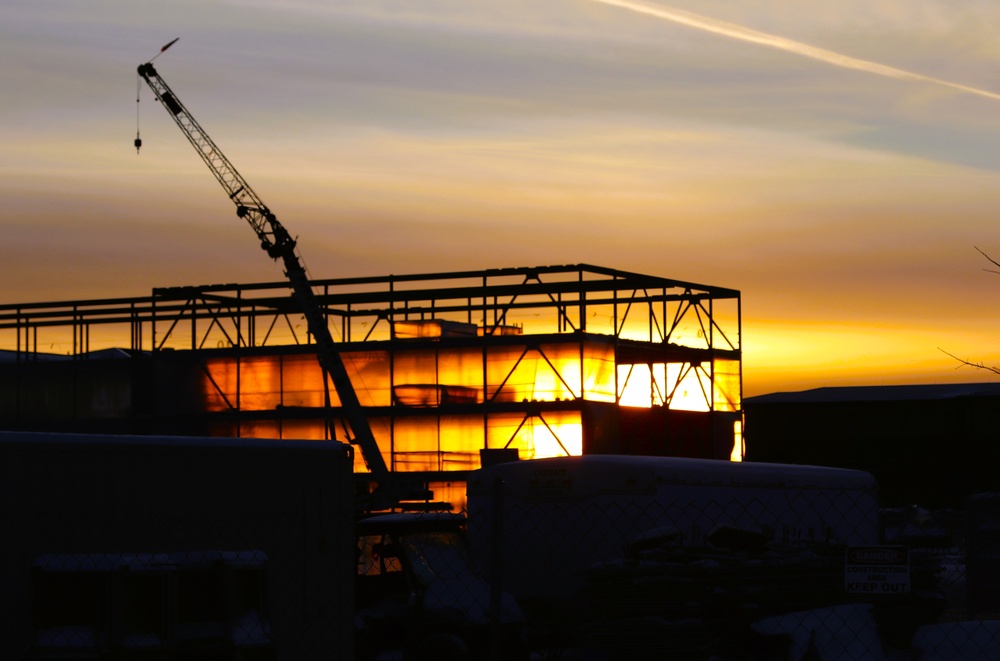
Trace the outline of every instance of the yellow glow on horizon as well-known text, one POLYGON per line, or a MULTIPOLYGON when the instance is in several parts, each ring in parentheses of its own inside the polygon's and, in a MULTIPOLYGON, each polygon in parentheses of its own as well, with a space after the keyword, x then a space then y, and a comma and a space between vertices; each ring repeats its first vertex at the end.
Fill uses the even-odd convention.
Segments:
POLYGON ((565 456, 580 456, 582 452, 582 426, 577 415, 573 415, 574 420, 566 422, 553 421, 546 418, 544 423, 540 420, 532 420, 530 428, 531 435, 530 448, 530 456, 524 457, 536 459, 565 456))
POLYGON ((652 386, 652 378, 648 365, 635 364, 637 365, 618 365, 618 376, 622 391, 619 401, 620 405, 633 407, 648 408, 652 406, 651 390, 652 386))
POLYGON ((690 411, 709 411, 710 407, 711 385, 709 377, 698 368, 687 364, 677 364, 671 363, 666 366, 666 383, 669 384, 671 394, 669 401, 670 409, 690 411))
POLYGON ((985 380, 988 376, 969 369, 964 369, 941 349, 961 356, 967 347, 983 348, 983 359, 988 362, 995 353, 984 339, 985 334, 977 328, 964 329, 959 323, 939 328, 873 325, 863 320, 847 323, 805 323, 785 320, 753 321, 745 331, 743 373, 749 396, 782 391, 792 391, 822 386, 899 384, 904 383, 958 383, 985 380), (823 382, 817 384, 819 374, 823 382))
MULTIPOLYGON (((434 409, 449 404, 482 404, 489 397, 501 402, 615 401, 614 345, 608 341, 598 341, 490 347, 484 356, 481 348, 441 348, 435 343, 414 344, 395 351, 345 352, 342 357, 362 406, 434 409)), ((515 448, 523 459, 583 455, 584 431, 580 410, 545 409, 509 412, 444 409, 433 415, 372 416, 369 421, 377 444, 392 470, 428 472, 478 469, 482 448, 515 448)), ((274 411, 273 420, 241 422, 227 434, 283 438, 324 438, 325 395, 322 373, 313 354, 210 358, 205 361, 201 396, 206 411, 274 411)), ((664 363, 619 366, 617 378, 622 390, 619 405, 626 406, 709 412, 715 395, 720 412, 734 410, 732 402, 738 402, 738 391, 728 392, 734 382, 738 385, 738 368, 722 364, 729 380, 712 384, 712 364, 664 363)), ((366 472, 363 454, 356 452, 355 472, 366 472)), ((339 400, 331 386, 330 403, 339 407, 339 400)), ((337 428, 332 436, 346 441, 342 429, 337 428)))
MULTIPOLYGON (((614 402, 613 349, 607 343, 594 343, 581 349, 579 345, 553 345, 526 352, 520 347, 492 349, 488 353, 485 373, 480 350, 404 350, 396 352, 391 363, 387 352, 345 352, 342 357, 363 406, 387 406, 394 401, 413 406, 434 406, 457 394, 482 402, 485 377, 489 394, 503 401, 558 401, 584 398, 590 401, 614 402)), ((258 356, 210 359, 205 363, 206 377, 201 386, 208 411, 221 411, 233 407, 249 410, 269 410, 277 406, 320 407, 325 406, 322 376, 314 355, 258 356)), ((330 391, 331 403, 340 405, 336 393, 330 391)))
POLYGON ((733 423, 734 443, 730 459, 733 462, 742 462, 745 454, 745 447, 743 437, 743 425, 742 421, 737 421, 733 423))
MULTIPOLYGON (((672 363, 668 364, 658 363, 651 366, 642 364, 628 365, 619 365, 618 370, 619 383, 623 384, 619 403, 623 406, 646 408, 654 406, 667 406, 673 410, 696 411, 711 411, 711 403, 709 399, 711 391, 710 374, 688 364, 672 363)), ((727 406, 720 410, 728 410, 727 406)))

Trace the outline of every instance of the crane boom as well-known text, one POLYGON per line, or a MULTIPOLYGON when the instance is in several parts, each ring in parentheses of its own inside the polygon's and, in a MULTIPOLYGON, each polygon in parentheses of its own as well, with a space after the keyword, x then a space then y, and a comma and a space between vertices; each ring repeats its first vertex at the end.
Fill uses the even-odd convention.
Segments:
POLYGON ((378 485, 378 507, 392 506, 404 498, 424 499, 430 496, 426 491, 393 478, 377 445, 372 431, 330 332, 326 317, 316 297, 296 248, 296 242, 185 107, 149 61, 138 66, 138 73, 147 83, 236 206, 238 215, 249 223, 269 256, 282 261, 285 273, 316 345, 317 357, 322 370, 330 379, 341 402, 343 414, 353 436, 351 442, 359 446, 364 460, 378 485))

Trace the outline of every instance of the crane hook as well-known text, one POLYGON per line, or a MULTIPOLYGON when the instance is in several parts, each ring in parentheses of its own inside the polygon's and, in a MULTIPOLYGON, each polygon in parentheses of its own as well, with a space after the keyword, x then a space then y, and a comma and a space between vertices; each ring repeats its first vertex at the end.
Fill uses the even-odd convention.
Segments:
POLYGON ((137 132, 134 144, 138 156, 142 142, 140 136, 140 118, 139 113, 140 109, 141 87, 141 78, 137 73, 136 82, 137 80, 136 107, 136 124, 137 132))
MULTIPOLYGON (((137 74, 137 111, 136 115, 137 135, 134 144, 138 156, 142 143, 139 133, 139 108, 141 84, 141 78, 137 74)), ((149 66, 150 70, 152 70, 150 63, 157 57, 168 49, 179 40, 179 37, 174 39, 162 47, 158 53, 146 63, 146 65, 140 66, 139 71, 141 72, 144 66, 149 66)))

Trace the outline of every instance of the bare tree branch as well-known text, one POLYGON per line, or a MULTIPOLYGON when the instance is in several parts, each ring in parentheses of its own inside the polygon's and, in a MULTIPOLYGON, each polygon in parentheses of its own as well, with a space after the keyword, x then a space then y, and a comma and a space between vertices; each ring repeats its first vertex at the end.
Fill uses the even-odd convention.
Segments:
MULTIPOLYGON (((992 258, 986 253, 982 250, 974 246, 976 250, 982 254, 989 261, 996 266, 1000 267, 1000 263, 992 258)), ((1000 271, 995 270, 991 269, 983 269, 988 272, 1000 274, 1000 271)))
MULTIPOLYGON (((976 362, 960 358, 940 348, 938 349, 958 362, 960 367, 969 367, 994 373, 1000 376, 1000 367, 987 365, 981 362, 976 362)), ((977 246, 974 246, 976 250, 988 260, 992 264, 1000 268, 1000 261, 996 260, 977 246)), ((992 269, 984 269, 985 271, 996 274, 1000 274, 1000 271, 992 269)))
POLYGON ((938 349, 955 360, 960 363, 959 367, 965 366, 987 371, 1000 375, 1000 367, 994 366, 989 366, 981 362, 974 362, 960 358, 940 348, 938 349))

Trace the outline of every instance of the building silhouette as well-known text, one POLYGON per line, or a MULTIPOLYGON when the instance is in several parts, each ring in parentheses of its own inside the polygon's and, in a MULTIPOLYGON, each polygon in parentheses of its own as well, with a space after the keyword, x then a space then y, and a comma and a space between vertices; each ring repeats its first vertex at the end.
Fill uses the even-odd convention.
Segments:
POLYGON ((959 384, 901 385, 849 387, 828 387, 796 392, 783 392, 747 398, 745 402, 747 449, 746 460, 830 466, 866 470, 878 480, 881 501, 885 506, 962 507, 970 494, 1000 491, 996 468, 1000 455, 1000 383, 969 383, 959 384))
MULTIPOLYGON (((739 291, 587 265, 568 265, 313 281, 314 288, 389 469, 419 474, 443 496, 494 451, 516 452, 522 458, 599 453, 668 455, 728 459, 742 454, 741 308, 739 291)), ((0 305, 0 426, 7 429, 105 433, 346 440, 336 391, 324 380, 297 304, 284 282, 159 288, 145 297, 0 305)), ((366 470, 363 453, 357 451, 355 472, 363 476, 366 470)))

